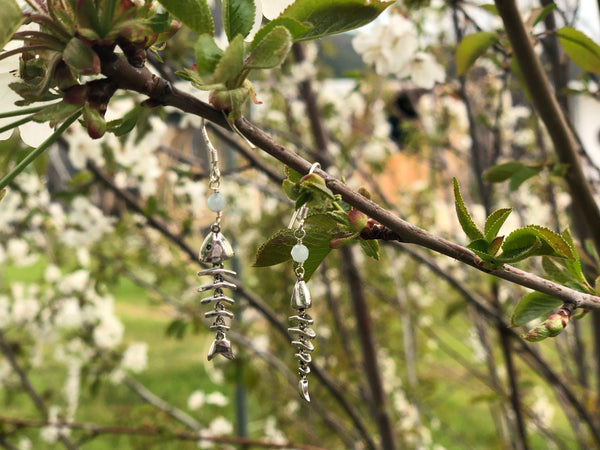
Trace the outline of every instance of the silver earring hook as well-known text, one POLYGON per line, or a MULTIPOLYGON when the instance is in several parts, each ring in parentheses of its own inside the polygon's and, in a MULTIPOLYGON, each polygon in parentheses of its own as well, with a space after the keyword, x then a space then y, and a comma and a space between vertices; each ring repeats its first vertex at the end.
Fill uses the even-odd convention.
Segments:
POLYGON ((210 165, 209 184, 209 188, 216 192, 219 190, 221 177, 218 158, 218 153, 216 149, 211 142, 207 132, 206 126, 206 122, 204 118, 202 118, 201 125, 201 130, 203 138, 207 147, 207 149, 210 165))
MULTIPOLYGON (((308 206, 304 205, 299 209, 295 210, 287 229, 292 229, 296 221, 299 220, 300 222, 300 226, 301 228, 308 211, 308 206)), ((320 163, 317 162, 312 165, 310 170, 309 170, 308 174, 312 174, 318 168, 320 168, 320 163)))

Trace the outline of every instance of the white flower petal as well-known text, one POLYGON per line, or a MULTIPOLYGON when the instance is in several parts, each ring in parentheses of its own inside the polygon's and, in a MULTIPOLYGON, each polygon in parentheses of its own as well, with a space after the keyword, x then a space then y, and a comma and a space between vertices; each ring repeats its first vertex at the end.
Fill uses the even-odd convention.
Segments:
POLYGON ((265 0, 262 4, 263 15, 268 19, 272 20, 279 16, 288 6, 292 4, 296 0, 265 0))

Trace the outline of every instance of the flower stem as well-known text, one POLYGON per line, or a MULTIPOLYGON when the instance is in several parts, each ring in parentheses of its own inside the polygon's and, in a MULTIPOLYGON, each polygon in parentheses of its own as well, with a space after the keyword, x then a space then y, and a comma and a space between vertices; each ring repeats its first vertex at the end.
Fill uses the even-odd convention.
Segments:
POLYGON ((2 133, 9 130, 17 127, 21 125, 29 122, 32 120, 32 116, 27 116, 9 124, 3 127, 0 127, 0 133, 2 133))
POLYGON ((5 187, 33 161, 62 135, 69 126, 80 116, 81 112, 79 111, 70 117, 59 127, 38 147, 32 151, 10 172, 0 180, 0 190, 5 187))
POLYGON ((43 106, 38 106, 29 108, 25 108, 7 112, 4 112, 0 113, 0 119, 28 114, 36 113, 48 106, 55 106, 53 105, 45 105, 43 106))

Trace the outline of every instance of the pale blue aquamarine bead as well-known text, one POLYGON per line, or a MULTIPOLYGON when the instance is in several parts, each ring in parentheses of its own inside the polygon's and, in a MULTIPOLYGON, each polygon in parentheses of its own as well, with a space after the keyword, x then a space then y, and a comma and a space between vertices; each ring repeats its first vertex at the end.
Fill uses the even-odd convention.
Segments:
POLYGON ((224 209, 226 204, 226 200, 224 196, 217 192, 210 195, 207 200, 207 204, 209 209, 214 212, 219 212, 224 209))
POLYGON ((308 258, 309 254, 309 250, 308 249, 305 245, 301 244, 297 244, 292 247, 291 253, 292 259, 296 262, 300 263, 305 262, 308 258))

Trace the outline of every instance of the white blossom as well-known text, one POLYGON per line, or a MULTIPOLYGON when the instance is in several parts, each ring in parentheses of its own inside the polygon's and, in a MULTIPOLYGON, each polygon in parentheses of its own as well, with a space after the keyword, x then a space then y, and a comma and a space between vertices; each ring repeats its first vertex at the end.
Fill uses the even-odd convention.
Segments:
POLYGON ((89 276, 90 276, 89 272, 85 270, 81 269, 73 272, 63 277, 58 286, 61 293, 66 294, 70 294, 76 292, 84 292, 90 282, 89 276))
POLYGON ((124 331, 124 325, 114 316, 106 316, 101 318, 100 323, 94 328, 93 335, 94 343, 99 347, 103 349, 112 349, 121 343, 124 331))
POLYGON ((12 261, 15 266, 19 267, 23 267, 28 266, 34 263, 38 259, 38 255, 30 252, 30 248, 28 244, 24 239, 14 238, 8 241, 6 248, 6 255, 10 261, 12 261))
POLYGON ((147 352, 148 346, 146 342, 137 342, 130 344, 124 353, 121 362, 121 367, 134 373, 139 373, 146 369, 148 362, 147 352))
POLYGON ((212 393, 205 396, 205 401, 207 404, 211 404, 217 406, 223 407, 228 405, 229 401, 227 397, 223 394, 220 392, 216 391, 212 393))
POLYGON ((210 424, 208 428, 209 433, 214 436, 225 435, 229 434, 233 432, 233 426, 231 422, 222 416, 219 416, 213 420, 210 424))
POLYGON ((79 327, 82 323, 81 309, 78 298, 73 297, 67 297, 69 298, 62 299, 59 304, 59 308, 55 317, 55 325, 62 328, 74 328, 79 327))
POLYGON ((11 286, 11 292, 13 297, 12 312, 12 318, 19 323, 25 323, 33 321, 40 309, 40 305, 36 299, 37 293, 37 288, 34 286, 26 286, 21 283, 13 283, 11 286))
POLYGON ((443 82, 445 79, 445 72, 443 68, 430 53, 419 51, 412 56, 405 67, 402 68, 398 74, 399 77, 410 77, 411 79, 416 85, 425 89, 429 89, 433 88, 436 82, 443 82))
POLYGON ((387 23, 376 22, 371 26, 360 31, 352 42, 354 48, 362 57, 365 63, 375 65, 375 69, 378 74, 383 75, 398 73, 409 61, 418 47, 416 30, 412 22, 398 14, 393 14, 387 23))
POLYGON ((204 405, 205 401, 205 395, 204 391, 196 390, 189 396, 187 403, 188 409, 192 410, 196 410, 201 408, 204 405))
POLYGON ((113 228, 114 218, 106 217, 101 210, 94 205, 85 197, 79 196, 74 199, 71 204, 71 209, 66 218, 67 229, 63 231, 60 237, 61 241, 73 248, 90 245, 98 241, 106 234, 112 232, 113 228))

